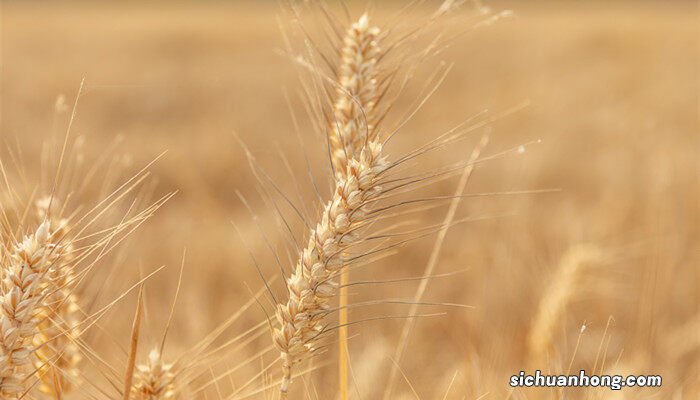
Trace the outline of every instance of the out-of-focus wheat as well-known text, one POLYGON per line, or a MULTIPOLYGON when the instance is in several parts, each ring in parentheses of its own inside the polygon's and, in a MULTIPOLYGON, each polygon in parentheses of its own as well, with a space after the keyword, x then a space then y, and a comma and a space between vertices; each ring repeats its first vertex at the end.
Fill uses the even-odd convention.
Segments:
POLYGON ((686 320, 677 327, 671 330, 663 343, 664 354, 671 360, 677 360, 694 352, 700 352, 700 312, 694 316, 686 320))
POLYGON ((539 305, 529 333, 528 346, 531 361, 536 362, 544 359, 547 351, 551 349, 556 327, 560 321, 566 308, 576 293, 576 286, 586 267, 600 259, 600 253, 597 248, 585 245, 577 245, 568 249, 561 260, 556 274, 540 299, 539 305))
POLYGON ((324 320, 329 311, 329 301, 335 297, 338 285, 334 280, 346 265, 340 255, 361 238, 356 231, 372 217, 368 215, 368 203, 378 197, 382 192, 377 183, 379 175, 390 165, 381 154, 382 146, 377 142, 370 142, 360 153, 359 159, 349 161, 345 178, 337 181, 333 197, 324 208, 319 222, 311 232, 307 246, 302 252, 294 272, 287 281, 289 300, 284 304, 278 304, 276 315, 280 326, 274 330, 273 339, 280 351, 283 365, 283 377, 280 388, 284 395, 288 390, 292 375, 292 367, 315 349, 326 327, 324 320))

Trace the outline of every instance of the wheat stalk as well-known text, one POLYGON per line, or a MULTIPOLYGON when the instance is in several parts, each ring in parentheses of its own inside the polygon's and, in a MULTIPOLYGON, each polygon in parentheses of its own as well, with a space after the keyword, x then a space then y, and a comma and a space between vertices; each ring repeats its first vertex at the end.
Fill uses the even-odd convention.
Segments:
POLYGON ((130 341, 130 346, 128 354, 126 370, 124 375, 123 400, 129 400, 132 393, 132 386, 136 364, 136 354, 137 356, 143 310, 144 288, 143 284, 139 284, 139 289, 138 298, 132 326, 130 341))
POLYGON ((0 357, 0 398, 20 398, 28 388, 28 379, 33 372, 30 367, 34 349, 33 340, 38 331, 46 286, 49 280, 48 271, 55 259, 50 240, 50 225, 48 221, 44 221, 33 234, 27 236, 11 250, 11 254, 3 257, 2 295, 0 313, 0 345, 2 353, 0 357))
POLYGON ((291 379, 293 366, 301 361, 314 350, 326 327, 324 320, 329 311, 329 303, 336 294, 338 285, 334 280, 346 265, 340 255, 360 239, 356 231, 368 218, 368 202, 378 197, 382 190, 377 183, 380 174, 388 167, 388 163, 381 155, 382 145, 377 142, 370 142, 360 153, 359 159, 350 160, 346 172, 346 178, 338 179, 332 199, 325 206, 319 222, 311 231, 308 244, 301 253, 294 272, 287 280, 289 299, 286 303, 278 305, 276 314, 280 327, 274 330, 273 339, 280 352, 283 365, 283 378, 279 389, 283 395, 287 393, 291 379))

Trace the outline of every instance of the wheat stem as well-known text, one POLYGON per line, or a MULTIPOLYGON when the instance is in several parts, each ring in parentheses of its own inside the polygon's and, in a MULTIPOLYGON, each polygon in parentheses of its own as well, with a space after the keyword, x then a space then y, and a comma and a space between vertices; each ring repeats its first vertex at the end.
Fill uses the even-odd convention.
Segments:
POLYGON ((340 278, 339 299, 339 359, 339 388, 341 400, 347 400, 349 391, 348 378, 348 347, 347 343, 348 339, 348 296, 349 270, 345 269, 341 274, 340 278))
POLYGON ((143 310, 143 284, 141 284, 138 295, 138 299, 132 327, 130 342, 130 346, 127 363, 127 366, 124 377, 123 400, 129 400, 132 392, 132 385, 136 361, 141 324, 141 318, 143 310))

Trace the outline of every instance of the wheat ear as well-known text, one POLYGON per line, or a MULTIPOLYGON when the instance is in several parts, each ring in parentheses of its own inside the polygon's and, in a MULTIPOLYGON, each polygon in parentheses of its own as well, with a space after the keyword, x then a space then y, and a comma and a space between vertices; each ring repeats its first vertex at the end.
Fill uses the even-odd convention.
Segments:
POLYGON ((0 345, 2 352, 0 359, 0 399, 20 398, 28 388, 28 379, 33 372, 30 367, 32 366, 33 341, 38 329, 45 290, 49 279, 48 272, 54 260, 50 238, 50 224, 45 220, 33 234, 27 236, 10 251, 12 253, 3 257, 2 302, 0 318, 0 345))
POLYGON ((381 154, 381 143, 371 141, 360 153, 359 159, 353 159, 348 162, 345 177, 337 180, 332 199, 325 206, 319 222, 311 231, 307 246, 301 253, 293 273, 287 280, 289 299, 286 303, 278 305, 276 314, 280 327, 274 330, 273 339, 280 352, 283 365, 283 378, 279 389, 283 395, 287 393, 291 379, 293 366, 301 361, 315 349, 326 327, 324 320, 330 309, 329 303, 336 294, 338 285, 334 280, 346 265, 340 255, 361 239, 355 231, 372 217, 368 215, 368 202, 377 198, 382 192, 377 183, 380 175, 389 165, 381 154))
POLYGON ((341 63, 339 67, 336 98, 333 108, 333 118, 331 122, 329 138, 332 162, 336 173, 343 177, 347 169, 348 160, 356 157, 364 146, 370 141, 374 140, 374 131, 376 119, 376 107, 379 97, 378 80, 378 62, 382 52, 376 40, 380 32, 378 27, 370 26, 368 14, 363 14, 347 31, 343 40, 343 46, 341 52, 341 63))
POLYGON ((591 263, 597 261, 600 257, 598 249, 590 246, 579 245, 570 247, 562 258, 556 274, 540 300, 538 308, 528 338, 528 347, 530 356, 533 361, 541 360, 547 351, 551 348, 555 330, 567 306, 571 301, 577 289, 577 284, 587 266, 591 263))
MULTIPOLYGON (((61 262, 51 266, 48 271, 48 292, 45 301, 46 307, 42 308, 43 313, 38 326, 38 334, 34 337, 36 359, 35 363, 40 379, 39 390, 52 398, 59 398, 71 392, 80 374, 79 365, 82 358, 73 328, 79 325, 79 309, 77 296, 73 291, 72 285, 75 281, 74 260, 74 247, 71 241, 67 240, 68 223, 67 219, 59 219, 54 225, 54 229, 49 240, 61 262)), ((37 202, 38 216, 43 219, 50 216, 48 208, 52 201, 50 197, 37 202)))
POLYGON ((155 347, 149 354, 147 363, 137 366, 132 393, 132 397, 136 400, 164 400, 174 398, 176 393, 174 383, 175 375, 173 371, 173 364, 165 363, 159 350, 155 347))

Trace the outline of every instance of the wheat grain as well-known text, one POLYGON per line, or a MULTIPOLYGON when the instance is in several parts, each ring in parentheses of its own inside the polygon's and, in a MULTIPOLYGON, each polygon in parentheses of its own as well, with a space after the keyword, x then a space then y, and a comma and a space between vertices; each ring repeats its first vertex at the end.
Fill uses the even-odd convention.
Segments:
POLYGON ((336 295, 337 285, 334 279, 346 265, 340 256, 351 245, 360 240, 355 230, 367 221, 368 202, 378 197, 382 190, 377 183, 380 174, 388 167, 388 163, 381 155, 381 143, 371 141, 360 153, 359 159, 349 161, 346 173, 347 178, 338 179, 332 199, 325 206, 319 222, 311 232, 307 247, 301 253, 294 272, 287 281, 289 300, 284 304, 279 304, 276 314, 280 327, 275 329, 273 335, 274 342, 280 350, 283 367, 283 377, 280 388, 281 393, 285 394, 288 390, 293 366, 314 350, 326 327, 324 319, 329 309, 329 301, 336 295))
POLYGON ((50 239, 50 224, 45 220, 34 233, 25 237, 22 242, 17 244, 10 255, 3 257, 2 302, 0 321, 0 345, 2 352, 0 359, 0 398, 19 398, 27 389, 33 350, 33 340, 37 332, 44 293, 48 278, 48 271, 54 261, 50 239))
MULTIPOLYGON (((55 228, 52 233, 50 241, 61 262, 51 266, 48 271, 47 295, 44 302, 47 306, 42 309, 44 311, 38 326, 39 331, 34 340, 36 349, 36 362, 37 374, 40 378, 39 390, 53 398, 58 398, 71 392, 80 374, 78 366, 82 358, 76 341, 75 332, 71 329, 79 325, 78 314, 79 310, 77 295, 73 292, 72 284, 75 280, 74 267, 74 254, 73 243, 67 238, 68 226, 68 220, 58 217, 58 221, 52 224, 55 228)), ((40 219, 50 218, 51 214, 48 209, 51 204, 56 205, 57 200, 47 197, 37 202, 37 213, 40 219)))
POLYGON ((134 400, 163 400, 175 398, 176 393, 174 383, 175 375, 173 371, 173 364, 165 363, 159 350, 155 348, 149 353, 148 360, 145 364, 137 366, 132 393, 134 400))
POLYGON ((346 173, 348 160, 356 157, 367 142, 374 140, 374 131, 376 119, 375 111, 379 95, 377 79, 379 58, 382 52, 376 40, 380 32, 378 27, 370 26, 368 14, 363 14, 347 31, 343 41, 343 47, 341 51, 341 62, 338 76, 336 100, 333 107, 333 118, 331 122, 329 138, 333 165, 335 170, 341 177, 346 173))

